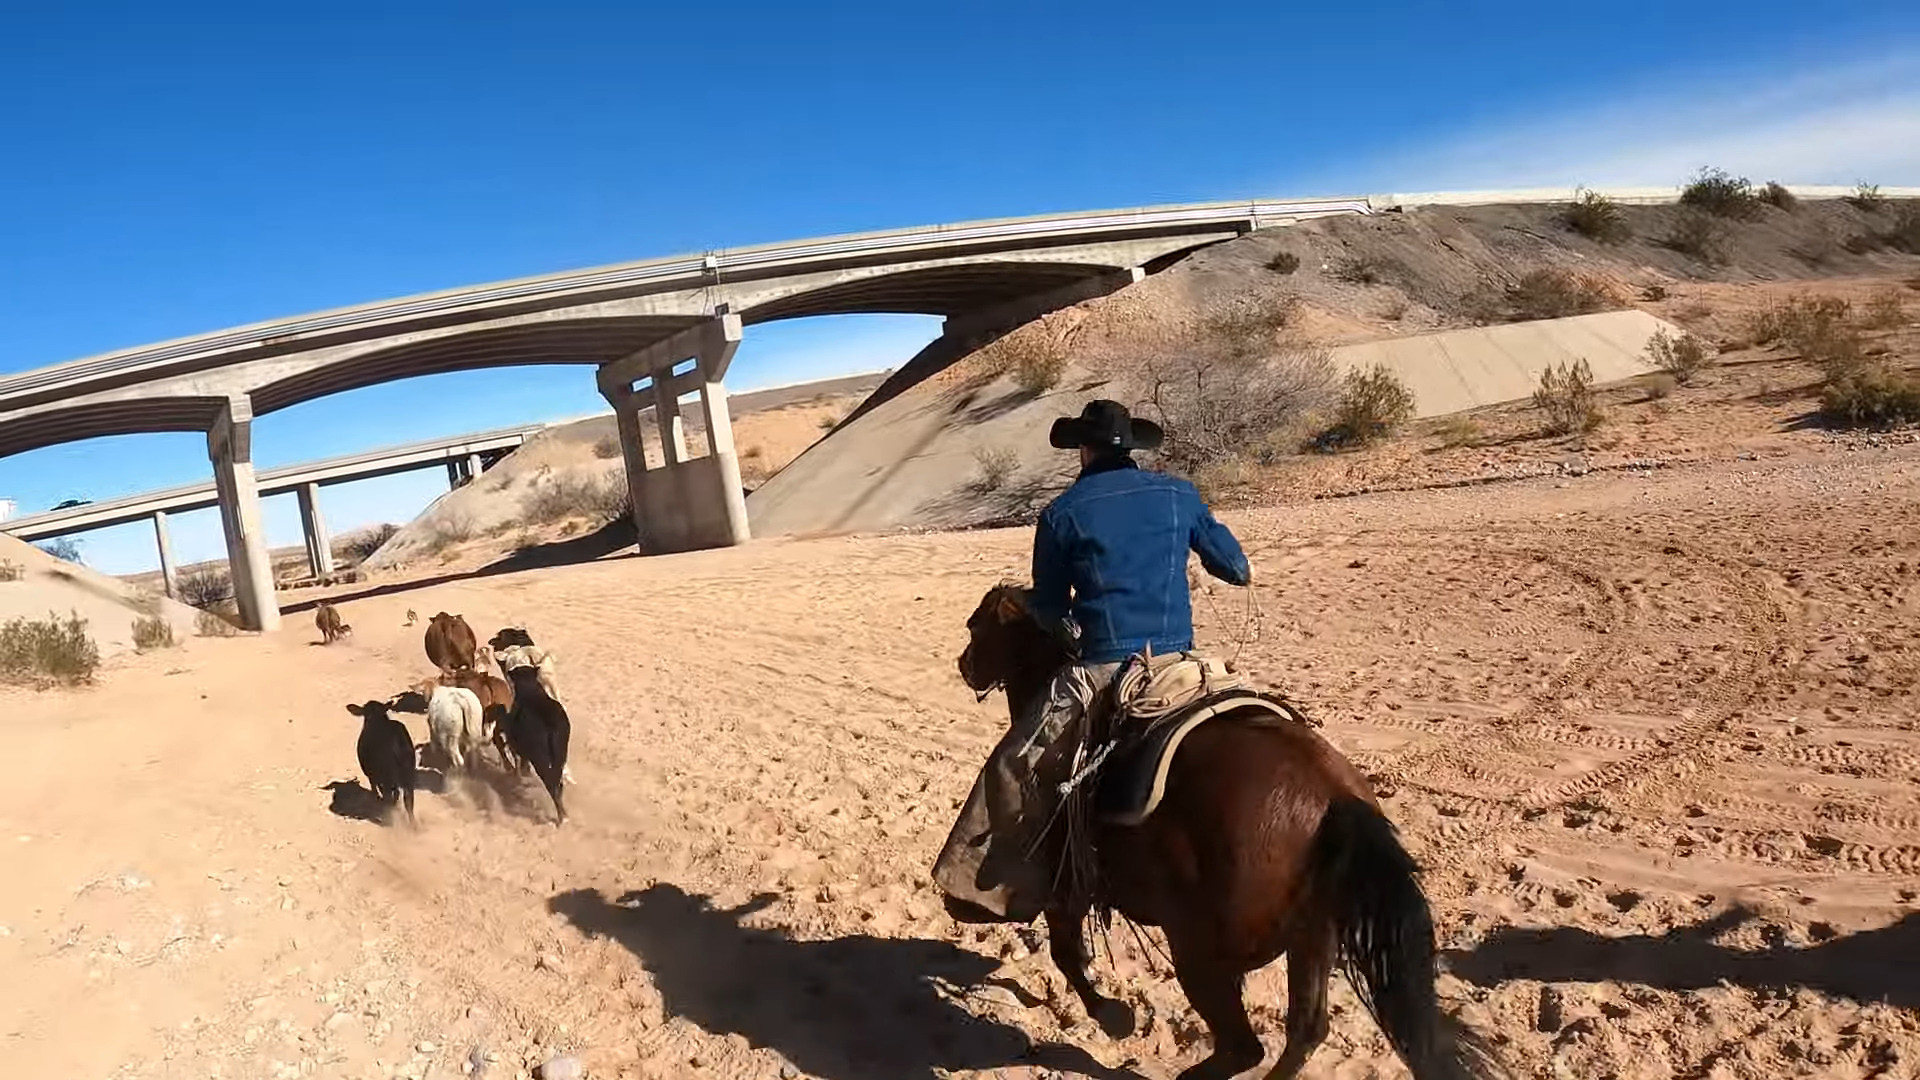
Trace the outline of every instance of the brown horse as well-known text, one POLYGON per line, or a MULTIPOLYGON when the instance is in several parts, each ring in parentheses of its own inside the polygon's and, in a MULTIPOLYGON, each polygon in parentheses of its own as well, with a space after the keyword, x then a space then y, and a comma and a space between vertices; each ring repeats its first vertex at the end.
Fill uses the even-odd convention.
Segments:
MULTIPOLYGON (((1192 730, 1176 753, 1158 809, 1138 826, 1096 825, 1093 840, 1101 902, 1137 923, 1163 928, 1178 982, 1213 1036, 1213 1054, 1180 1074, 1181 1080, 1231 1077, 1260 1063, 1265 1052, 1243 1006, 1244 975, 1289 956, 1286 1046, 1267 1080, 1292 1080, 1328 1033, 1328 979, 1338 963, 1416 1080, 1466 1080, 1500 1071, 1480 1041, 1441 1012, 1435 990, 1435 942, 1430 910, 1409 857, 1360 774, 1338 751, 1303 724, 1273 722, 1273 713, 1257 706, 1230 710, 1192 730)), ((1028 612, 1025 589, 1003 585, 989 591, 969 620, 970 642, 959 659, 960 676, 978 694, 1004 686, 1011 716, 1020 718, 1069 658, 1028 612)), ((1128 1005, 1097 993, 1088 974, 1082 928, 1094 900, 1057 900, 1046 909, 1052 957, 1089 1012, 1112 1038, 1130 1034, 1134 1021, 1128 1005)), ((1056 865, 1066 856, 1064 830, 1052 829, 1041 851, 1056 865)))

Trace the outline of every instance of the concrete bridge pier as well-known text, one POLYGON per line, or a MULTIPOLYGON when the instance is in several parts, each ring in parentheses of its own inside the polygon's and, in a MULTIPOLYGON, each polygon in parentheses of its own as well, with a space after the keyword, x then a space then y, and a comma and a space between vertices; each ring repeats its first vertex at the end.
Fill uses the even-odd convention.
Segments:
POLYGON ((167 514, 163 511, 154 511, 152 518, 162 575, 165 595, 170 598, 178 599, 178 578, 172 550, 167 514))
POLYGON ((616 413, 635 524, 643 551, 663 552, 729 546, 751 538, 723 378, 743 336, 740 316, 723 312, 642 350, 599 368, 598 385, 616 413), (707 439, 707 454, 698 458, 688 456, 680 398, 690 392, 698 392, 707 439), (658 468, 649 468, 645 452, 641 412, 651 403, 664 459, 658 468), (676 374, 691 358, 693 366, 676 374))
POLYGON ((308 483, 297 489, 297 494, 310 570, 315 578, 331 575, 335 571, 330 537, 319 506, 319 484, 308 483))
POLYGON ((228 552, 229 570, 241 625, 248 629, 264 631, 278 629, 281 619, 274 592, 271 563, 265 536, 251 453, 251 404, 245 397, 232 397, 208 434, 208 445, 228 552))

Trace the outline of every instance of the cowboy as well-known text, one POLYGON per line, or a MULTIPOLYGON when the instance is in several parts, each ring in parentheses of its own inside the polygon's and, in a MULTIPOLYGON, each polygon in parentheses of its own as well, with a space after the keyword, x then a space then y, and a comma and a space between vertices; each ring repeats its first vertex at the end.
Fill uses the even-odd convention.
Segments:
POLYGON ((1131 454, 1159 447, 1164 436, 1157 424, 1131 417, 1124 405, 1095 399, 1076 417, 1059 417, 1049 433, 1052 447, 1079 450, 1080 476, 1042 514, 1035 534, 1030 609, 1036 618, 1075 645, 1076 658, 1058 674, 1031 714, 1015 724, 995 749, 933 874, 948 896, 948 911, 970 921, 1031 921, 1050 900, 1053 869, 1029 858, 1059 802, 1053 784, 1063 743, 1130 656, 1144 652, 1160 655, 1191 651, 1193 642, 1186 555, 1192 550, 1210 575, 1240 587, 1250 584, 1250 566, 1238 542, 1213 516, 1195 487, 1181 478, 1140 469, 1131 454), (969 820, 986 817, 987 843, 975 869, 961 852, 969 820))

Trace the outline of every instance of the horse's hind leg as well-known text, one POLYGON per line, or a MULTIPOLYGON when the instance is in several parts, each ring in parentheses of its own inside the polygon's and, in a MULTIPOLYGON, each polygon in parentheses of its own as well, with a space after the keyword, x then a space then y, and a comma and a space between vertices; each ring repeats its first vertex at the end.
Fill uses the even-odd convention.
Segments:
POLYGON ((1220 950, 1206 943, 1183 939, 1186 935, 1175 935, 1169 926, 1169 944, 1177 978, 1189 1002, 1209 1028, 1213 1041, 1212 1055, 1180 1073, 1177 1080, 1226 1080, 1258 1065, 1265 1053, 1248 1017, 1242 995, 1242 972, 1220 955, 1220 950))
POLYGON ((1090 979, 1083 927, 1088 911, 1083 908, 1076 911, 1049 910, 1046 914, 1052 960, 1081 1001, 1087 1012, 1110 1038, 1121 1039, 1132 1034, 1135 1020, 1132 1009, 1125 1003, 1099 994, 1090 979))
POLYGON ((1334 945, 1325 930, 1310 934, 1310 940, 1296 940, 1288 952, 1288 1009, 1286 1021, 1286 1043, 1282 1054, 1265 1080, 1294 1080, 1318 1046, 1324 1041, 1329 1028, 1327 991, 1333 968, 1334 945))

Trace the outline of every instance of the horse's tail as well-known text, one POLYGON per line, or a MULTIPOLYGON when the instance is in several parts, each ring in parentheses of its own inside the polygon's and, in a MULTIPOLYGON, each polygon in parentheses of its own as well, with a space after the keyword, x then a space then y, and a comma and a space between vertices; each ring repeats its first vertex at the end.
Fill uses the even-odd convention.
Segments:
POLYGON ((1400 843, 1390 822, 1374 807, 1357 798, 1342 795, 1327 808, 1309 854, 1313 897, 1333 922, 1340 961, 1355 990, 1417 1080, 1469 1080, 1500 1075, 1499 1066, 1483 1043, 1441 1011, 1435 990, 1436 948, 1430 907, 1416 878, 1417 865, 1400 843))

